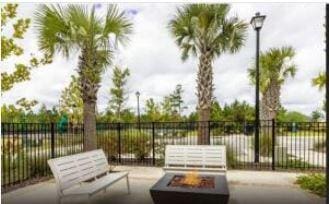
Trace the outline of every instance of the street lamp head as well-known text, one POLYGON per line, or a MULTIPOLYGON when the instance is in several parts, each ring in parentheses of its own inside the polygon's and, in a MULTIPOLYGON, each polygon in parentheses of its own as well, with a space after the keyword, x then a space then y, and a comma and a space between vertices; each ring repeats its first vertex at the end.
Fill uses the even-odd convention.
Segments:
POLYGON ((257 12, 254 17, 253 16, 250 22, 251 25, 253 26, 254 30, 260 30, 262 28, 264 20, 265 20, 266 16, 265 15, 261 15, 259 14, 261 13, 257 12))
POLYGON ((135 93, 138 98, 140 96, 140 92, 138 91, 135 93))

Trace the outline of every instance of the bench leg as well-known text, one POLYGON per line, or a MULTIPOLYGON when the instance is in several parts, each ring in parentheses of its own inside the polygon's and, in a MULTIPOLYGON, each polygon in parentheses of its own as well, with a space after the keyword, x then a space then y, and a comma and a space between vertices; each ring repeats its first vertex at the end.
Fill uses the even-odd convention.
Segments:
POLYGON ((127 175, 126 180, 127 184, 128 194, 132 193, 130 192, 130 188, 128 176, 127 175))

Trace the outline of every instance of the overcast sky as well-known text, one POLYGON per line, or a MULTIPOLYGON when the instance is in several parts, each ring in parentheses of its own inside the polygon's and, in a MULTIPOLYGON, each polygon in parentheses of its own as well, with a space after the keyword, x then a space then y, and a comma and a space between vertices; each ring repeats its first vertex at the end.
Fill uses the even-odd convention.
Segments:
MULTIPOLYGON (((130 43, 125 47, 120 47, 117 51, 115 64, 129 67, 131 74, 128 83, 128 98, 127 106, 136 109, 136 99, 135 92, 140 90, 142 109, 146 99, 151 97, 160 102, 163 97, 173 91, 177 84, 182 84, 184 91, 184 100, 188 108, 187 113, 195 109, 197 99, 195 94, 196 90, 196 77, 198 60, 192 57, 185 62, 181 62, 180 53, 167 27, 168 22, 173 16, 178 5, 173 3, 119 3, 120 10, 126 10, 134 25, 134 33, 130 37, 130 43)), ((321 107, 324 99, 324 91, 320 92, 317 88, 311 86, 311 79, 321 71, 325 69, 324 35, 325 5, 321 3, 309 3, 305 4, 297 3, 232 3, 231 16, 235 15, 248 22, 253 15, 258 11, 267 16, 261 34, 261 50, 264 51, 272 47, 279 47, 289 45, 295 48, 297 54, 294 61, 299 69, 294 79, 288 79, 282 89, 281 102, 286 109, 299 111, 309 114, 314 110, 321 107)), ((244 100, 254 105, 254 88, 248 80, 247 69, 253 62, 255 54, 255 33, 250 26, 248 30, 247 39, 245 45, 239 52, 233 55, 223 55, 213 63, 215 90, 214 95, 221 105, 237 100, 244 100)), ((2 103, 11 104, 23 97, 37 100, 49 107, 58 104, 61 91, 70 83, 70 75, 76 74, 78 52, 68 60, 58 55, 52 64, 33 70, 29 81, 18 84, 11 90, 2 95, 2 103)), ((107 72, 103 74, 102 85, 98 94, 98 108, 101 112, 106 108, 109 97, 108 90, 112 85, 110 80, 112 71, 110 66, 107 72)), ((25 39, 20 41, 25 50, 25 56, 18 59, 22 61, 28 59, 30 53, 38 53, 36 33, 32 26, 26 35, 25 39)), ((19 5, 19 14, 33 19, 33 13, 38 6, 34 3, 25 3, 19 5)), ((1 63, 1 70, 12 71, 13 64, 17 62, 17 58, 11 58, 1 63)), ((98 9, 101 14, 106 5, 102 4, 98 9)), ((4 30, 8 34, 11 30, 4 30)))

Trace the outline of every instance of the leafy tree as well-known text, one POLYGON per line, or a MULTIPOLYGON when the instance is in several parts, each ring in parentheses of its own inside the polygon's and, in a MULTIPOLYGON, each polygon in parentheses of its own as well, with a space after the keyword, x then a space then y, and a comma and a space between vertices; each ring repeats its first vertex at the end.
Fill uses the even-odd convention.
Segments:
MULTIPOLYGON (((13 57, 18 57, 23 55, 24 51, 23 46, 19 45, 19 41, 24 38, 24 35, 28 29, 30 25, 31 21, 29 18, 17 18, 17 12, 18 4, 8 3, 1 8, 1 58, 2 64, 6 65, 5 61, 9 58, 13 61, 13 57), (7 32, 11 35, 7 35, 3 31, 13 29, 13 32, 7 32)), ((2 93, 6 92, 13 88, 14 84, 26 81, 30 79, 30 72, 33 68, 37 68, 38 66, 46 64, 51 63, 51 59, 49 55, 45 55, 39 59, 32 54, 32 56, 28 62, 17 62, 14 68, 10 69, 6 69, 9 71, 4 72, 3 70, 1 73, 1 87, 2 93)))
POLYGON ((36 27, 38 31, 39 49, 45 53, 52 55, 59 53, 68 58, 78 50, 80 54, 77 68, 79 76, 83 105, 83 114, 84 130, 86 137, 84 137, 84 150, 87 151, 97 148, 96 129, 96 105, 98 89, 100 88, 101 75, 111 62, 113 57, 112 53, 119 42, 123 43, 132 30, 132 25, 127 18, 124 12, 119 12, 118 8, 113 5, 109 5, 105 16, 99 17, 94 4, 90 10, 87 6, 80 5, 54 6, 41 5, 35 14, 36 18, 36 27))
MULTIPOLYGON (((197 90, 198 102, 199 120, 204 121, 208 121, 210 118, 211 105, 213 96, 214 83, 213 85, 213 69, 212 64, 215 59, 226 52, 235 53, 241 48, 244 43, 247 29, 247 24, 238 18, 236 17, 227 17, 231 7, 227 4, 188 4, 178 9, 174 18, 170 21, 169 26, 170 30, 182 52, 182 60, 185 61, 191 54, 199 58, 199 64, 197 78, 197 90)), ((209 140, 209 136, 208 131, 203 131, 200 127, 198 135, 198 144, 206 144, 209 140)))
POLYGON ((171 100, 170 96, 165 96, 163 99, 162 103, 161 101, 161 109, 162 121, 172 121, 173 119, 173 115, 175 114, 173 108, 172 104, 172 100, 171 100))
POLYGON ((82 119, 83 113, 83 103, 81 95, 80 84, 79 78, 73 75, 71 77, 71 81, 68 87, 67 87, 62 91, 60 99, 60 108, 59 106, 60 111, 65 113, 69 116, 69 121, 73 123, 81 123, 83 118, 82 119))
MULTIPOLYGON (((288 77, 294 77, 297 69, 295 64, 292 61, 295 55, 295 50, 289 46, 290 47, 272 48, 265 52, 260 54, 260 90, 262 94, 261 104, 260 111, 261 109, 260 118, 262 120, 271 120, 277 116, 277 113, 280 107, 280 100, 281 88, 284 83, 288 77)), ((249 75, 252 83, 255 83, 256 72, 255 66, 251 67, 253 68, 248 69, 249 75)))
MULTIPOLYGON (((320 91, 323 90, 324 86, 325 88, 326 78, 326 77, 324 72, 320 72, 317 77, 313 78, 312 80, 312 84, 313 86, 317 86, 318 87, 320 91)), ((323 111, 326 111, 326 107, 325 106, 326 102, 324 100, 323 104, 323 108, 322 106, 323 111)))
POLYGON ((25 113, 32 112, 32 108, 38 104, 38 101, 34 100, 29 100, 25 98, 23 98, 19 99, 17 102, 16 100, 16 105, 17 105, 22 108, 22 109, 25 113))
POLYGON ((319 122, 322 117, 323 117, 322 113, 318 110, 316 110, 312 112, 311 117, 312 121, 315 122, 319 122))
POLYGON ((309 117, 302 113, 295 111, 287 111, 278 118, 278 121, 283 122, 307 122, 309 121, 309 117))
POLYGON ((130 110, 132 109, 127 108, 125 109, 121 112, 121 120, 124 122, 134 122, 136 121, 136 117, 133 111, 130 110))
POLYGON ((190 113, 187 118, 187 121, 191 122, 198 121, 198 113, 193 111, 193 112, 190 113))
POLYGON ((128 68, 124 69, 122 69, 117 66, 113 69, 113 74, 112 78, 113 86, 110 90, 110 94, 109 109, 116 114, 117 120, 117 121, 121 121, 121 115, 123 111, 128 111, 126 110, 125 109, 124 104, 127 99, 125 87, 127 83, 127 79, 130 74, 128 68))
POLYGON ((161 120, 161 115, 160 108, 159 104, 156 104, 153 99, 154 98, 151 98, 146 101, 145 110, 146 114, 145 115, 145 119, 148 121, 156 122, 161 120))
POLYGON ((13 123, 18 122, 22 122, 25 114, 24 113, 22 110, 22 109, 17 108, 13 105, 12 104, 7 106, 5 103, 1 108, 1 118, 2 122, 11 122, 13 123))
POLYGON ((223 118, 222 113, 222 109, 219 103, 217 102, 219 101, 213 100, 211 108, 211 117, 210 117, 212 121, 219 121, 223 118))
POLYGON ((322 72, 318 74, 318 76, 312 79, 312 85, 314 86, 316 86, 320 89, 318 90, 322 90, 325 86, 325 83, 326 79, 325 74, 326 73, 322 72))
POLYGON ((232 121, 241 122, 254 120, 254 108, 251 106, 245 101, 240 102, 236 100, 231 104, 229 105, 225 104, 225 105, 222 112, 223 116, 222 116, 224 120, 228 121, 232 121))
POLYGON ((181 116, 182 111, 187 108, 187 107, 183 105, 184 103, 182 96, 183 92, 184 92, 181 84, 177 84, 179 85, 176 85, 174 92, 169 96, 170 98, 171 105, 175 112, 178 113, 179 116, 181 116))

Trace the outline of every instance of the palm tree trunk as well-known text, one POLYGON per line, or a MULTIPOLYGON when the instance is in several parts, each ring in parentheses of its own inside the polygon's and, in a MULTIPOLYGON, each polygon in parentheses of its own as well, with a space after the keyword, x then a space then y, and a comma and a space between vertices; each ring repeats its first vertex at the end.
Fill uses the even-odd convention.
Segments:
POLYGON ((275 80, 271 80, 268 88, 263 95, 261 103, 261 112, 260 117, 261 121, 260 123, 261 127, 260 150, 260 154, 265 156, 269 155, 272 150, 272 143, 273 143, 271 134, 272 134, 273 125, 271 120, 276 118, 277 112, 280 106, 280 84, 275 80))
POLYGON ((88 151, 93 150, 97 148, 96 128, 96 120, 95 107, 96 103, 94 101, 90 100, 88 101, 84 101, 83 109, 84 111, 83 116, 84 114, 84 151, 88 151))
POLYGON ((210 52, 202 53, 199 59, 199 68, 197 78, 197 85, 198 107, 199 121, 198 134, 198 144, 202 145, 210 143, 209 126, 210 115, 212 98, 213 88, 213 77, 212 64, 210 52))
POLYGON ((91 76, 90 78, 90 73, 94 72, 94 75, 100 74, 95 72, 93 68, 96 64, 91 62, 95 61, 88 56, 88 49, 83 49, 80 57, 79 66, 78 72, 80 77, 80 87, 82 96, 83 106, 83 111, 84 133, 84 151, 88 151, 93 150, 97 148, 96 125, 96 108, 97 94, 99 85, 91 76))

